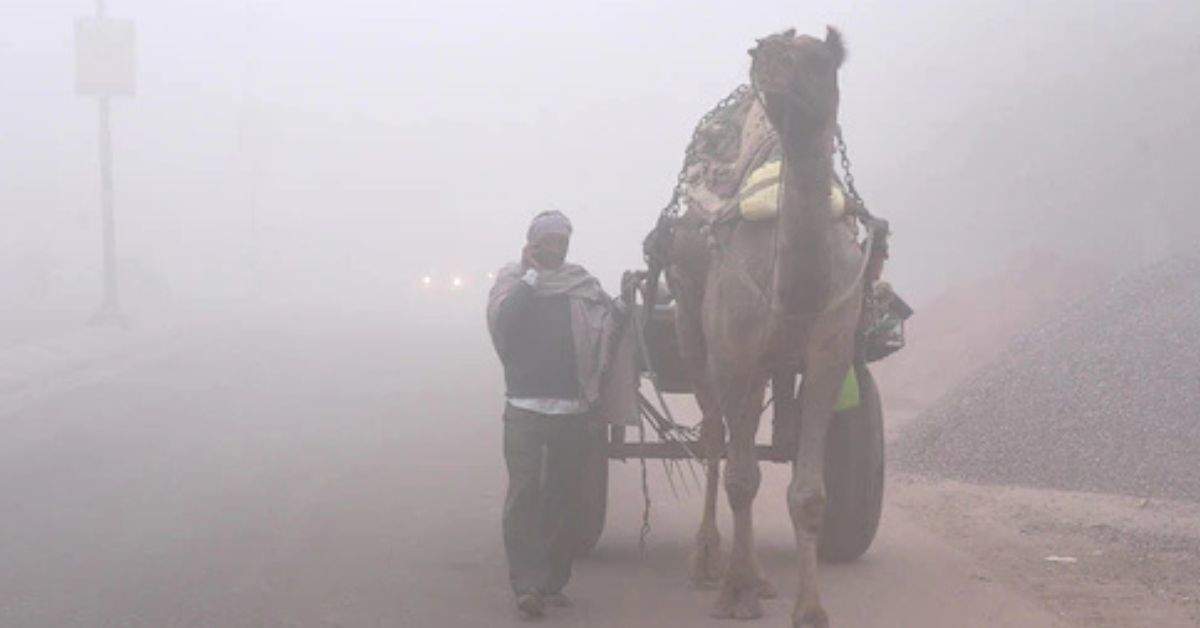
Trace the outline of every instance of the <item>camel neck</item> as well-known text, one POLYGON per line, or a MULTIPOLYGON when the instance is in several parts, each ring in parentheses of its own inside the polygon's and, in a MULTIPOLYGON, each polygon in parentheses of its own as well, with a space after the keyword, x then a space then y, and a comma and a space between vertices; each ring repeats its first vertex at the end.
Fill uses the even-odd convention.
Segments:
POLYGON ((787 138, 783 146, 785 170, 782 174, 784 183, 780 209, 779 236, 776 265, 775 291, 779 309, 790 314, 805 314, 817 311, 828 289, 830 260, 828 234, 830 222, 829 195, 833 159, 824 147, 823 133, 787 138))

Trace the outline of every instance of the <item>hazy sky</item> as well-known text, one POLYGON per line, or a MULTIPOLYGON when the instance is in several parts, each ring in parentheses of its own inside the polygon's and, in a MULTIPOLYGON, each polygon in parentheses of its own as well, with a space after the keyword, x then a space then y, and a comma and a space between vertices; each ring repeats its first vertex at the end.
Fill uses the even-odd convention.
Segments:
MULTIPOLYGON (((426 272, 477 276, 517 255, 527 218, 543 208, 560 207, 577 222, 574 256, 614 286, 618 270, 640 264, 640 240, 667 199, 693 124, 712 104, 745 78, 753 38, 790 26, 818 35, 827 23, 842 27, 851 53, 841 75, 842 115, 861 188, 873 210, 891 220, 895 231, 890 277, 918 299, 1004 262, 1032 246, 1145 258, 1169 241, 1186 248, 1200 231, 1195 213, 1200 141, 1200 2, 925 2, 692 2, 528 3, 108 0, 109 15, 136 20, 139 93, 112 106, 121 258, 166 278, 179 293, 230 294, 242 289, 252 258, 270 287, 398 289, 426 272)), ((73 18, 95 11, 90 1, 3 0, 0 11, 0 246, 0 277, 13 276, 34 259, 47 259, 64 284, 95 271, 99 225, 95 102, 73 94, 73 18)))

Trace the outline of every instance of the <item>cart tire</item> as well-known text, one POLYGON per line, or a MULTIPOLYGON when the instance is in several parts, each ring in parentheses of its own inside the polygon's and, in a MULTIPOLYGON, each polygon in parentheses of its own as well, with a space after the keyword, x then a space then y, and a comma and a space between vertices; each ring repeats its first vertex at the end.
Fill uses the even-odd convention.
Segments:
POLYGON ((819 557, 826 562, 840 563, 852 561, 860 557, 872 544, 880 522, 884 484, 884 440, 882 406, 878 388, 865 364, 856 364, 861 402, 858 407, 837 413, 829 429, 825 462, 825 483, 827 502, 818 548, 819 557))
POLYGON ((578 542, 576 549, 576 556, 585 556, 595 548, 601 536, 605 523, 607 504, 608 482, 608 459, 607 455, 608 425, 597 424, 588 428, 591 432, 590 446, 584 460, 584 471, 581 486, 581 501, 579 512, 578 542))

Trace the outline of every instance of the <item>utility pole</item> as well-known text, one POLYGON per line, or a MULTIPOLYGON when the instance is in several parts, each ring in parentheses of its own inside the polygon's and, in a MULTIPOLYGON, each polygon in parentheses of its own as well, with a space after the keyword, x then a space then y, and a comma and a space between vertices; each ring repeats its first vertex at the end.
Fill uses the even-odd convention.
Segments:
POLYGON ((105 0, 96 0, 96 14, 94 18, 82 18, 76 22, 76 91, 81 95, 98 97, 98 138, 102 224, 101 250, 103 295, 100 307, 91 319, 92 324, 115 324, 125 327, 128 323, 120 305, 118 279, 116 264, 116 235, 113 184, 110 98, 114 95, 132 95, 134 91, 134 43, 132 22, 107 19, 105 0))
POLYGON ((258 298, 259 282, 259 249, 258 245, 259 227, 258 221, 259 189, 262 167, 262 134, 253 131, 259 112, 259 103, 257 86, 258 68, 257 41, 257 16, 253 0, 245 0, 246 38, 246 53, 244 66, 242 100, 239 113, 238 130, 238 147, 242 162, 242 173, 245 186, 248 220, 248 240, 245 259, 250 299, 258 298))

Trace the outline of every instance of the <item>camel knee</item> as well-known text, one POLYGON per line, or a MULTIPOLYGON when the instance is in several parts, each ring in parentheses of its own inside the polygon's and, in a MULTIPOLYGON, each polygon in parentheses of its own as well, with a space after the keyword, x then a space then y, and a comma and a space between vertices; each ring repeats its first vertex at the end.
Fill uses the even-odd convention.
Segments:
POLYGON ((756 461, 755 462, 747 464, 727 464, 724 480, 726 492, 732 509, 739 510, 750 506, 756 496, 761 480, 761 472, 756 461))
POLYGON ((794 525, 798 529, 814 535, 819 533, 823 520, 826 503, 826 497, 821 487, 810 488, 804 487, 789 489, 788 494, 789 511, 794 525))
MULTIPOLYGON (((710 420, 706 419, 702 422, 699 446, 700 452, 707 460, 719 463, 721 455, 725 446, 725 437, 723 426, 718 418, 717 420, 710 420)), ((715 471, 718 465, 714 464, 712 469, 715 471)))
POLYGON ((695 536, 695 541, 698 546, 719 546, 720 542, 720 533, 714 521, 706 521, 702 523, 695 536))

